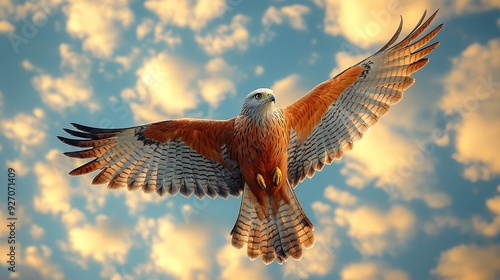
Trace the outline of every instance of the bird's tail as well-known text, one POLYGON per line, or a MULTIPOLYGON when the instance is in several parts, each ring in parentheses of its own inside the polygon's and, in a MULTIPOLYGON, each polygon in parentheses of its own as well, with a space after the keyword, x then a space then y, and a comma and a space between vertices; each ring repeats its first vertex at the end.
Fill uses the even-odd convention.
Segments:
POLYGON ((305 214, 296 197, 293 188, 287 183, 285 192, 277 192, 278 198, 274 196, 266 195, 266 205, 263 207, 258 203, 256 198, 247 185, 245 185, 239 214, 236 223, 231 232, 232 240, 232 245, 238 249, 247 244, 247 254, 252 260, 257 258, 260 255, 264 263, 268 264, 276 260, 280 265, 290 257, 299 260, 302 256, 302 247, 307 248, 314 246, 313 225, 305 214))

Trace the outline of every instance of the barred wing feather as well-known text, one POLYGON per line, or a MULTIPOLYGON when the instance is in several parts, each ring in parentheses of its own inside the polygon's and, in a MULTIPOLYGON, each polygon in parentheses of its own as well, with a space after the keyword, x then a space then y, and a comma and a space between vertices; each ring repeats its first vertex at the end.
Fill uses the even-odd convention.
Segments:
POLYGON ((114 189, 124 187, 133 190, 140 188, 147 193, 155 191, 160 195, 168 194, 174 195, 180 192, 184 196, 188 197, 194 193, 199 199, 207 195, 212 198, 219 196, 226 198, 230 195, 239 196, 243 186, 240 170, 237 162, 229 158, 226 146, 227 132, 233 121, 176 120, 123 129, 101 129, 73 124, 79 131, 64 129, 70 134, 81 139, 58 138, 63 142, 73 146, 90 149, 64 153, 68 156, 76 158, 96 158, 70 172, 71 175, 80 175, 97 170, 101 170, 93 180, 93 184, 108 184, 108 188, 114 189))
MULTIPOLYGON (((413 31, 399 43, 392 45, 397 39, 402 29, 402 21, 392 39, 376 53, 345 71, 333 79, 340 77, 346 72, 362 66, 362 70, 357 78, 337 99, 333 100, 319 121, 312 124, 313 128, 292 124, 288 153, 289 158, 288 167, 288 177, 291 184, 295 186, 307 177, 312 177, 317 170, 321 170, 325 164, 329 164, 342 156, 343 152, 352 148, 354 142, 358 141, 369 128, 378 122, 379 118, 387 113, 391 105, 400 101, 403 96, 403 92, 415 82, 411 75, 427 64, 428 60, 425 56, 438 46, 438 42, 425 46, 441 29, 442 24, 438 26, 420 39, 415 40, 430 24, 436 15, 437 11, 424 22, 425 13, 413 31), (302 136, 304 129, 310 131, 306 138, 302 136)), ((299 100, 284 110, 296 110, 307 105, 299 100)))

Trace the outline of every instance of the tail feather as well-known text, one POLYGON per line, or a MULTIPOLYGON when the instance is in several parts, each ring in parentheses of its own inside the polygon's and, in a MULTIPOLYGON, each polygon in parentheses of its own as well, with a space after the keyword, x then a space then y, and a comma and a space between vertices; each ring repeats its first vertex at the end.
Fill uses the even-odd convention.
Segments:
POLYGON ((276 260, 280 264, 284 262, 290 257, 294 259, 300 259, 303 253, 302 248, 308 248, 314 245, 313 225, 303 211, 299 203, 291 186, 287 183, 286 192, 287 198, 283 197, 276 199, 267 195, 266 207, 263 211, 256 198, 247 186, 245 186, 239 215, 236 224, 231 232, 232 240, 232 245, 237 248, 242 248, 246 243, 247 247, 247 254, 252 260, 257 258, 259 255, 264 263, 268 264, 276 260), (272 203, 280 203, 277 208, 272 203))

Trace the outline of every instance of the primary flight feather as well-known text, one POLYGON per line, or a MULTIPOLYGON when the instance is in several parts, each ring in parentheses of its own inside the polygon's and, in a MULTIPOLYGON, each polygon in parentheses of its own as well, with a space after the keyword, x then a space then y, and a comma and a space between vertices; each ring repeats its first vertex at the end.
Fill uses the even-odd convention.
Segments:
POLYGON ((424 21, 425 13, 415 28, 406 38, 394 45, 402 29, 402 21, 393 37, 379 51, 333 78, 318 85, 301 98, 285 108, 274 108, 275 97, 271 89, 257 89, 246 96, 240 114, 229 120, 178 119, 122 129, 104 129, 72 124, 77 130, 64 130, 79 139, 58 138, 64 143, 86 149, 65 153, 68 157, 94 159, 70 172, 71 175, 82 175, 96 170, 100 171, 93 180, 93 184, 106 184, 112 189, 127 187, 130 191, 140 188, 146 193, 155 192, 160 195, 180 193, 188 198, 192 194, 201 199, 207 195, 212 198, 242 195, 240 211, 231 233, 233 246, 237 248, 247 247, 247 254, 252 259, 260 257, 266 265, 276 260, 280 264, 290 258, 301 259, 303 249, 314 245, 313 225, 302 209, 294 192, 294 187, 303 180, 342 156, 343 152, 350 149, 379 118, 387 113, 391 105, 401 101, 404 91, 415 82, 411 75, 429 62, 426 57, 439 43, 427 44, 440 31, 442 24, 417 40, 416 39, 430 24, 437 12, 424 21))

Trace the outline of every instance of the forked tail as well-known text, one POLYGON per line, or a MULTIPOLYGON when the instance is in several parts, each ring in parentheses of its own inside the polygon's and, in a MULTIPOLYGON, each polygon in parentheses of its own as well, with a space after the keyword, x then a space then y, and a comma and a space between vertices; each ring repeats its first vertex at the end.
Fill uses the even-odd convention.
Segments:
POLYGON ((260 255, 264 263, 268 264, 276 260, 280 265, 291 256, 294 260, 302 258, 302 247, 307 248, 314 246, 313 225, 305 214, 298 201, 292 188, 287 181, 286 191, 275 194, 282 196, 286 195, 289 197, 281 197, 277 198, 267 195, 266 200, 266 206, 262 207, 258 203, 254 195, 247 185, 245 185, 239 214, 236 223, 231 232, 232 240, 232 245, 238 249, 247 244, 247 254, 253 261, 260 255))

